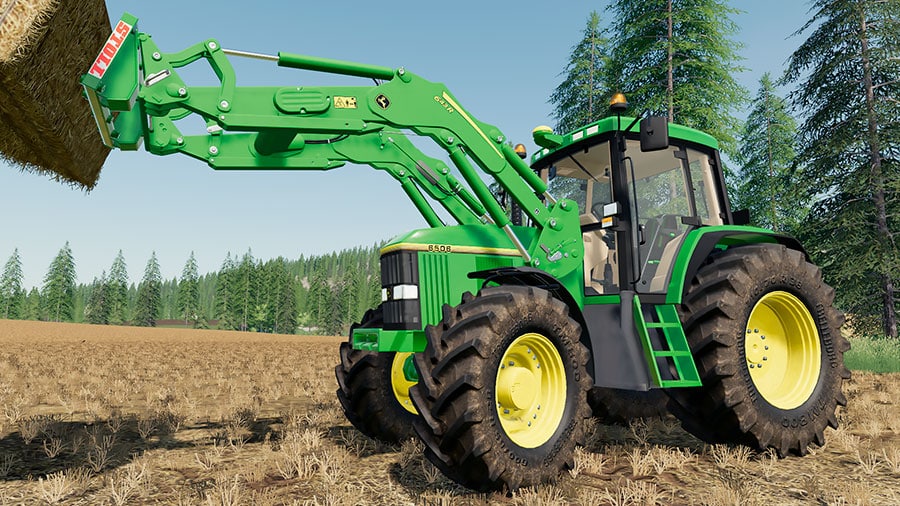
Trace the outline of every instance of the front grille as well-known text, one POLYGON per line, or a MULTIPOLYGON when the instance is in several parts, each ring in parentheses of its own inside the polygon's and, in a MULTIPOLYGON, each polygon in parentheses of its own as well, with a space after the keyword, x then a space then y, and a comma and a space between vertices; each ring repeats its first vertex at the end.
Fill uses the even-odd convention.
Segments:
POLYGON ((417 330, 422 328, 421 311, 419 299, 412 299, 392 300, 393 287, 397 285, 419 285, 418 253, 414 251, 395 251, 382 256, 381 263, 382 287, 388 290, 388 300, 383 302, 384 330, 417 330))

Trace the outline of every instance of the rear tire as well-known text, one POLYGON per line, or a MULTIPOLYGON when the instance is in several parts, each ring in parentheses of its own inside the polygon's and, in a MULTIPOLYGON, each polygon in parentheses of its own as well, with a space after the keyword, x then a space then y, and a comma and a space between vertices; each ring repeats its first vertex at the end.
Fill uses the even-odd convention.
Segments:
POLYGON ((670 390, 670 411, 680 418, 685 429, 707 442, 741 443, 760 450, 774 448, 781 455, 806 453, 809 444, 823 445, 825 427, 837 427, 836 407, 846 405, 841 383, 851 375, 842 360, 850 344, 839 334, 844 316, 833 308, 834 290, 823 282, 820 270, 806 261, 803 254, 780 245, 759 244, 733 248, 715 256, 701 268, 684 299, 682 320, 703 384, 700 388, 670 390))
POLYGON ((334 368, 339 386, 336 393, 347 419, 360 431, 370 437, 391 444, 397 443, 414 436, 413 423, 416 417, 411 404, 402 405, 400 399, 408 403, 408 384, 402 379, 402 364, 395 363, 395 358, 405 359, 406 354, 357 350, 352 348, 352 333, 355 328, 377 328, 383 325, 383 317, 381 307, 366 312, 360 324, 352 326, 349 340, 341 344, 340 349, 341 362, 334 368), (401 369, 398 378, 398 365, 401 369), (395 394, 395 388, 400 392, 395 394))
POLYGON ((410 391, 420 416, 414 427, 424 444, 426 457, 451 479, 475 490, 515 489, 557 479, 559 473, 573 466, 574 448, 583 438, 585 421, 590 414, 585 395, 593 383, 585 368, 589 352, 579 341, 582 329, 568 314, 568 307, 545 290, 522 286, 504 286, 483 289, 478 296, 465 295, 461 304, 454 308, 444 305, 442 323, 426 328, 427 344, 425 351, 414 357, 421 381, 410 391))

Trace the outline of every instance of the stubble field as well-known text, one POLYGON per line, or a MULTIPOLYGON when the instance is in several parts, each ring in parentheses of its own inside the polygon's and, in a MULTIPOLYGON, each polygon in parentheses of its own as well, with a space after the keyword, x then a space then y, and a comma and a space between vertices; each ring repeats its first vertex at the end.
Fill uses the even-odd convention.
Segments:
POLYGON ((508 494, 475 494, 448 481, 423 458, 421 444, 411 440, 397 446, 386 446, 361 435, 345 420, 335 396, 334 366, 342 338, 267 335, 203 330, 148 329, 0 320, 0 504, 312 504, 505 504, 537 506, 547 504, 691 504, 704 505, 755 504, 900 504, 900 374, 855 373, 845 388, 850 404, 840 414, 841 428, 826 431, 826 445, 801 458, 778 459, 771 453, 758 454, 741 447, 706 445, 682 431, 675 420, 653 420, 624 427, 590 423, 588 443, 575 454, 575 469, 555 484, 508 494))

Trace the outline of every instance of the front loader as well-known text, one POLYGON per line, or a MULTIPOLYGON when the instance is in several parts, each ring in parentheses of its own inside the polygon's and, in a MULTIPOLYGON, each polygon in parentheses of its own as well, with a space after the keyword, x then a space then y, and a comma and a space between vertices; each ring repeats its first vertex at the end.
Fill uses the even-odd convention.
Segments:
POLYGON ((395 178, 429 226, 395 238, 381 250, 382 303, 368 312, 340 349, 337 396, 349 420, 365 434, 387 441, 420 437, 428 459, 450 478, 474 490, 513 489, 553 480, 573 464, 574 448, 584 437, 589 392, 601 392, 598 403, 615 402, 616 393, 659 399, 661 391, 686 429, 706 441, 745 444, 762 451, 772 447, 780 454, 805 454, 810 444, 823 444, 825 427, 837 425, 836 407, 847 403, 840 390, 849 373, 843 363, 842 317, 833 307, 833 294, 796 239, 739 223, 728 202, 716 140, 701 132, 653 118, 625 117, 622 97, 613 100, 613 115, 562 136, 540 127, 533 136, 540 149, 526 165, 499 129, 476 118, 440 83, 431 82, 406 70, 284 53, 271 56, 224 49, 212 38, 177 53, 164 53, 127 13, 81 80, 104 144, 112 148, 191 156, 218 170, 331 170, 347 163, 371 166, 395 178), (263 58, 280 66, 373 79, 372 85, 335 87, 298 86, 238 87, 230 57, 263 58), (201 60, 212 67, 221 84, 195 88, 182 80, 177 69, 201 60), (494 180, 524 213, 523 225, 513 225, 484 180, 494 180), (424 155, 408 137, 412 134, 432 141, 445 151, 452 165, 424 155), (182 118, 200 118, 207 131, 182 132, 182 118))

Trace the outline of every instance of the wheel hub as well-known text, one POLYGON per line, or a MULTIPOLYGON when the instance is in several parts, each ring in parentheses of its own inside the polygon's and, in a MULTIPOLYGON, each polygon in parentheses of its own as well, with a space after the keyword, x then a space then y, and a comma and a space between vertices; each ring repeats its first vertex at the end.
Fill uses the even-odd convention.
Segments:
POLYGON ((525 367, 510 366, 512 367, 507 367, 498 374, 498 399, 502 407, 518 410, 526 409, 532 405, 540 386, 534 375, 530 370, 525 367))
POLYGON ((565 411, 567 381, 562 359, 555 345, 545 336, 535 333, 526 333, 514 340, 505 351, 498 368, 495 385, 495 400, 500 423, 507 436, 516 444, 525 448, 535 448, 547 442, 556 431, 565 411))
POLYGON ((793 294, 783 291, 774 291, 763 296, 754 307, 749 317, 744 340, 745 358, 752 382, 760 394, 767 402, 780 409, 796 409, 809 399, 816 387, 821 369, 821 345, 815 321, 805 304, 793 294))

